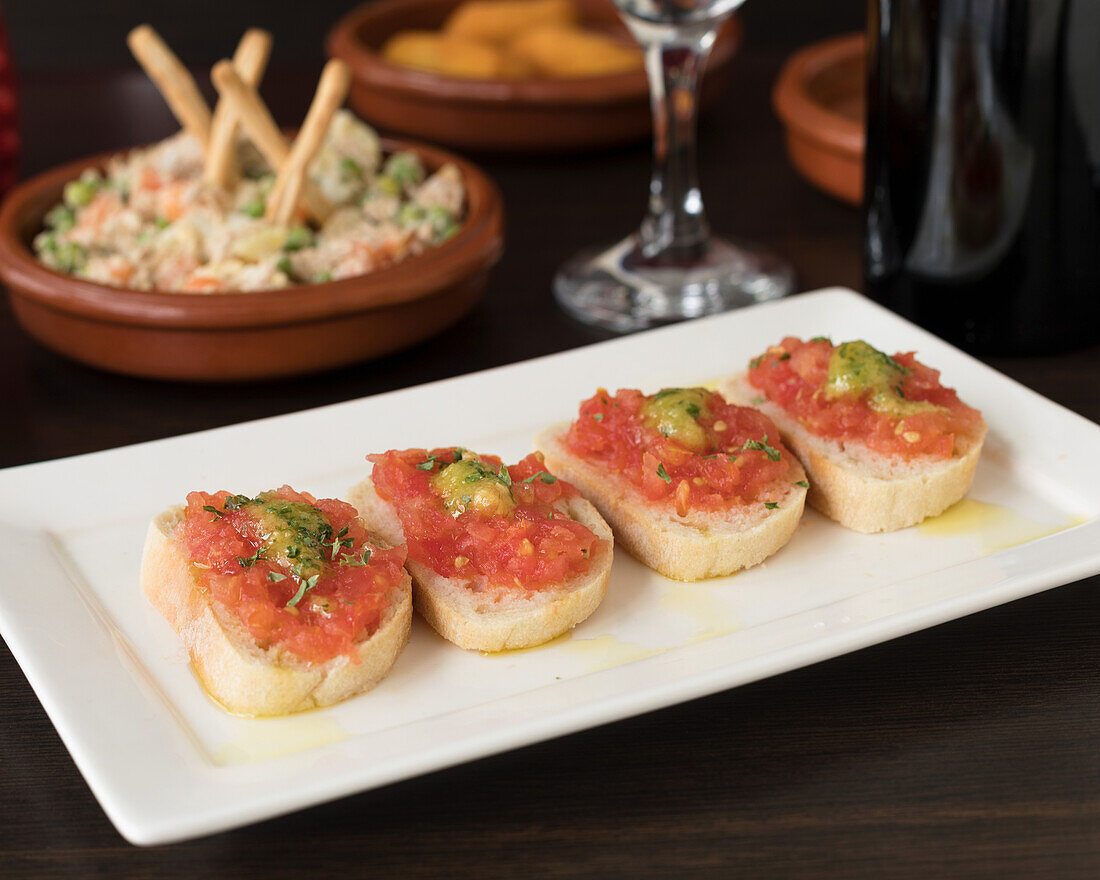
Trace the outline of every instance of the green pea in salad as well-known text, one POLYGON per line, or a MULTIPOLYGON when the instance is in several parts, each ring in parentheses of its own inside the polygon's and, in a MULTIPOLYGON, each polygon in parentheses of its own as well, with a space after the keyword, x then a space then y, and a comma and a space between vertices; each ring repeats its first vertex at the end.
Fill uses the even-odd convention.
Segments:
POLYGON ((462 174, 449 164, 429 176, 416 153, 400 152, 383 157, 376 133, 345 109, 334 115, 322 145, 309 168, 309 177, 333 208, 319 228, 302 221, 287 227, 265 221, 266 201, 276 175, 246 140, 239 139, 236 149, 242 173, 239 183, 227 191, 203 178, 204 153, 196 139, 182 132, 156 145, 111 159, 104 174, 92 168, 64 187, 62 202, 47 212, 44 229, 33 241, 38 260, 52 268, 91 281, 124 288, 200 293, 265 290, 359 276, 435 247, 457 233, 467 200, 462 174))

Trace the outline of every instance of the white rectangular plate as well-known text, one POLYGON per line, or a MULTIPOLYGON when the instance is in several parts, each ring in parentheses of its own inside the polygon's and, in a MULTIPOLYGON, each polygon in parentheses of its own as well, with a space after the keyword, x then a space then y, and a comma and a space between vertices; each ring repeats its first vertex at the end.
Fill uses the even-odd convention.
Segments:
POLYGON ((7 536, 9 564, 0 568, 0 630, 94 793, 121 833, 136 844, 156 844, 216 832, 475 758, 677 703, 808 664, 1100 572, 1100 427, 1052 403, 850 291, 831 290, 662 329, 486 372, 321 409, 85 456, 0 471, 0 525, 7 536), (139 561, 147 522, 194 488, 252 493, 285 483, 321 496, 338 496, 366 473, 365 453, 395 448, 459 445, 517 460, 529 451, 532 436, 546 424, 570 418, 597 386, 656 388, 702 384, 743 368, 748 359, 787 334, 868 340, 887 351, 914 350, 985 415, 991 430, 969 499, 923 526, 884 536, 859 536, 809 511, 790 544, 765 564, 732 577, 692 585, 668 581, 618 550, 607 600, 589 620, 543 648, 490 656, 455 649, 419 622, 389 677, 373 691, 335 707, 284 719, 259 720, 230 717, 206 698, 174 633, 138 590, 139 561))

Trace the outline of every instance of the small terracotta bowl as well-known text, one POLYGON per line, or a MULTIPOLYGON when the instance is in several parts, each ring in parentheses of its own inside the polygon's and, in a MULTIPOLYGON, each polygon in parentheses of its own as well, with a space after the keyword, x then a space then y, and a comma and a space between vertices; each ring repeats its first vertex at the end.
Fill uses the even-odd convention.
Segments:
POLYGON ((810 45, 791 56, 782 69, 773 92, 774 109, 786 128, 786 145, 791 162, 806 179, 829 194, 855 205, 862 203, 865 114, 865 36, 858 33, 834 38, 810 45))
MULTIPOLYGON (((464 0, 377 0, 354 9, 331 29, 327 41, 328 53, 349 63, 353 76, 350 103, 360 114, 381 128, 461 148, 505 153, 548 152, 601 148, 644 140, 652 136, 648 84, 643 70, 599 77, 568 79, 462 79, 393 65, 383 60, 379 51, 389 36, 406 29, 439 30, 450 12, 464 0)), ((705 104, 718 95, 741 37, 739 21, 731 18, 721 31, 712 50, 702 86, 701 102, 705 104)), ((609 0, 576 0, 582 25, 630 37, 609 0)))
POLYGON ((89 167, 104 167, 108 154, 75 161, 32 178, 11 192, 0 207, 0 277, 8 288, 16 317, 29 334, 51 349, 84 363, 124 374, 171 380, 230 381, 283 377, 321 371, 380 357, 423 341, 457 321, 480 299, 490 271, 503 252, 503 203, 497 187, 472 164, 439 149, 393 140, 382 140, 384 151, 415 150, 431 171, 449 162, 461 169, 467 189, 467 214, 460 232, 443 244, 392 266, 359 277, 276 290, 241 293, 201 294, 116 289, 56 272, 38 262, 29 243, 42 228, 45 212, 60 200, 63 186, 89 167))

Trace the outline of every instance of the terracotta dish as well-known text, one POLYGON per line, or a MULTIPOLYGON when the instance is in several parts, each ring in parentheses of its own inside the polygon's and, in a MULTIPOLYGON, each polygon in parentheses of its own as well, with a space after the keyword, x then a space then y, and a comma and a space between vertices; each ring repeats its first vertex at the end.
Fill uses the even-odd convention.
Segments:
POLYGON ((791 162, 806 179, 829 194, 856 205, 862 202, 865 98, 865 36, 859 33, 834 38, 810 45, 791 56, 782 69, 773 92, 774 109, 786 128, 786 145, 791 162))
POLYGON ((460 231, 441 245, 395 265, 360 277, 251 293, 197 294, 118 289, 60 274, 38 263, 29 243, 42 227, 44 213, 60 200, 62 187, 89 166, 104 166, 108 154, 76 161, 37 176, 15 188, 0 207, 0 277, 9 289, 14 313, 26 331, 43 344, 82 363, 131 375, 174 380, 228 381, 282 377, 315 372, 376 358, 423 341, 455 322, 480 299, 490 271, 503 251, 503 204, 496 186, 473 165, 440 149, 383 139, 384 151, 415 150, 430 170, 453 162, 464 175, 468 199, 467 214, 460 231))
MULTIPOLYGON (((383 60, 378 52, 388 37, 402 30, 437 30, 461 0, 378 0, 356 8, 336 24, 327 38, 329 54, 347 61, 353 74, 349 104, 378 127, 462 148, 503 152, 548 152, 605 147, 644 140, 652 136, 647 80, 643 71, 576 79, 462 79, 396 66, 383 60)), ((732 18, 720 33, 711 55, 702 86, 701 101, 705 104, 719 94, 742 34, 738 20, 732 18)), ((609 0, 576 0, 584 27, 627 35, 609 0)))

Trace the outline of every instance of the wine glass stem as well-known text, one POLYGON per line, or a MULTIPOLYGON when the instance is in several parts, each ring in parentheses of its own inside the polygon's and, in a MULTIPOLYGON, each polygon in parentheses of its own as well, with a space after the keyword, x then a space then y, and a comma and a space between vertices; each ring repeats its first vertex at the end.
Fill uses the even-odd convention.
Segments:
POLYGON ((654 23, 629 22, 645 51, 654 126, 654 159, 647 213, 639 233, 642 252, 646 258, 696 260, 704 253, 709 233, 696 171, 697 94, 699 77, 716 35, 714 24, 695 29, 654 25, 654 23))

